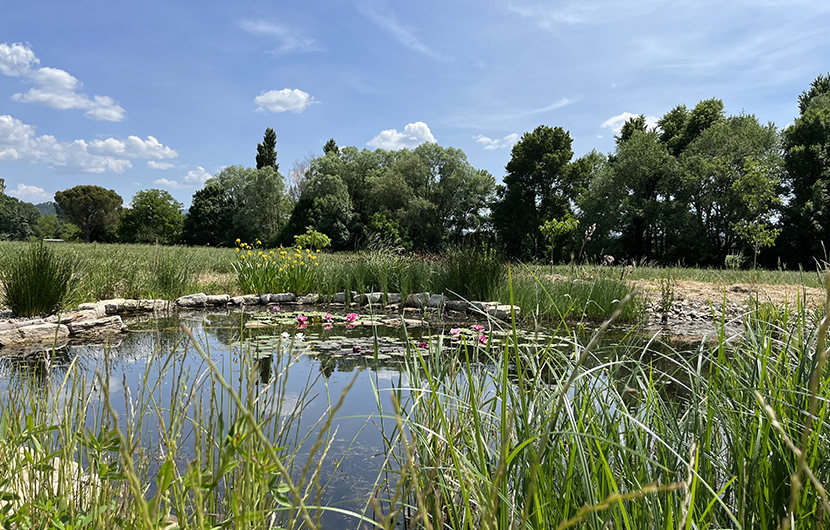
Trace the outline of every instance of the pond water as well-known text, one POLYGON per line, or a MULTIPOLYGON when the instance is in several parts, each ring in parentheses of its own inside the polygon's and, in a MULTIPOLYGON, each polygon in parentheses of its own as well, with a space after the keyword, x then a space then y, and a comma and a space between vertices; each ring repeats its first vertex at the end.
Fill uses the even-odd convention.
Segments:
MULTIPOLYGON (((72 377, 86 378, 88 385, 102 377, 121 422, 140 413, 150 418, 142 427, 145 449, 152 455, 160 445, 158 416, 171 407, 171 401, 184 400, 207 411, 213 388, 206 356, 217 370, 242 396, 248 393, 240 373, 249 365, 253 370, 252 390, 258 398, 257 415, 293 422, 292 436, 299 455, 307 455, 327 417, 327 411, 343 397, 329 430, 324 433, 330 446, 323 459, 322 478, 328 482, 322 504, 363 513, 369 497, 380 488, 379 473, 387 456, 384 441, 395 429, 391 396, 393 388, 409 392, 404 362, 414 359, 416 350, 425 355, 459 354, 461 344, 474 360, 483 349, 501 347, 509 333, 483 321, 413 327, 377 325, 385 318, 343 314, 276 312, 270 309, 257 313, 184 313, 162 318, 125 318, 130 330, 105 344, 71 344, 51 353, 16 358, 0 357, 0 392, 34 390, 57 402, 67 398, 72 377), (189 328, 204 354, 194 348, 182 326, 189 328)), ((177 458, 184 464, 195 457, 193 432, 183 431, 177 458)), ((324 527, 357 526, 357 520, 336 513, 325 514, 324 527)), ((552 336, 520 332, 520 341, 550 344, 552 336)), ((94 399, 102 398, 100 388, 94 399)))

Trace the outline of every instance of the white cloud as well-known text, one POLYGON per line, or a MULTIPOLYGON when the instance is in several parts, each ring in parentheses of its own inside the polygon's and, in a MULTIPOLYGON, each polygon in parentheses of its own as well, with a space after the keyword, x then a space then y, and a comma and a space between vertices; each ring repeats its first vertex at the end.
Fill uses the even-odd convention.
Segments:
POLYGON ((173 189, 192 189, 201 187, 212 175, 199 165, 197 168, 189 171, 183 178, 181 182, 164 178, 158 179, 153 182, 155 184, 173 189))
POLYGON ((284 26, 263 21, 249 20, 244 20, 238 23, 240 28, 252 34, 277 39, 280 43, 279 47, 276 51, 280 53, 320 51, 315 39, 308 37, 299 30, 295 28, 288 28, 284 26))
POLYGON ((3 42, 0 46, 0 72, 4 75, 23 78, 35 85, 24 93, 14 94, 11 100, 23 103, 35 103, 61 110, 76 109, 86 110, 85 116, 96 120, 109 121, 122 121, 125 117, 125 111, 112 97, 95 95, 91 98, 85 94, 76 92, 83 86, 81 82, 64 70, 48 67, 38 68, 39 60, 29 46, 19 43, 9 45, 3 42))
POLYGON ((258 105, 256 112, 268 112, 279 113, 288 111, 295 113, 301 112, 311 105, 318 102, 314 98, 304 91, 297 89, 290 89, 286 88, 281 90, 272 90, 262 93, 254 99, 254 103, 258 105))
MULTIPOLYGON (((629 119, 638 117, 640 115, 627 112, 623 112, 606 120, 606 121, 602 123, 601 127, 610 129, 616 135, 620 133, 622 127, 629 119)), ((658 117, 650 116, 646 116, 646 123, 647 127, 652 128, 657 126, 658 117)))
POLYGON ((175 167, 175 163, 165 162, 160 162, 153 160, 148 160, 147 165, 148 169, 153 169, 164 170, 171 169, 175 167))
POLYGON ((20 183, 12 190, 7 190, 7 194, 28 202, 41 202, 45 200, 52 200, 53 196, 45 191, 44 189, 36 186, 31 186, 20 183))
POLYGON ((388 150, 397 150, 405 148, 414 148, 423 143, 436 143, 436 140, 426 123, 422 122, 416 122, 406 125, 403 132, 399 132, 395 129, 385 130, 380 133, 367 143, 368 146, 388 150))
POLYGON ((148 136, 146 140, 131 135, 125 140, 119 140, 112 138, 108 138, 104 140, 93 140, 90 144, 90 150, 96 154, 118 156, 122 156, 130 158, 157 159, 168 159, 177 157, 178 153, 173 149, 162 144, 154 136, 148 136))
POLYGON ((363 2, 359 7, 359 11, 391 36, 401 44, 410 49, 442 62, 449 62, 451 59, 425 45, 415 35, 414 30, 402 25, 386 3, 382 2, 363 2))
POLYGON ((511 134, 507 135, 501 139, 492 139, 481 134, 473 137, 476 142, 483 145, 485 150, 492 150, 510 148, 518 142, 519 136, 516 132, 511 134))
POLYGON ((112 138, 88 142, 82 139, 69 142, 61 141, 50 135, 37 136, 34 127, 8 115, 0 115, 0 162, 45 163, 58 172, 77 172, 100 173, 111 172, 120 173, 132 167, 131 158, 171 158, 179 155, 174 150, 163 145, 150 135, 146 141, 132 135, 123 141, 112 138))

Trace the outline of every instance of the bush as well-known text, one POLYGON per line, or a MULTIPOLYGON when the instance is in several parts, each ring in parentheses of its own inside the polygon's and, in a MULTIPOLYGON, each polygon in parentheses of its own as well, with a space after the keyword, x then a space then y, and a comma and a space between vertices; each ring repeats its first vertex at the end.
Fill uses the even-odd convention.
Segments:
POLYGON ((21 252, 13 255, 3 264, 0 275, 4 287, 2 295, 3 304, 10 308, 14 315, 28 317, 54 313, 63 308, 67 302, 77 282, 75 274, 78 262, 74 255, 64 252, 58 252, 40 242, 31 244, 21 252))

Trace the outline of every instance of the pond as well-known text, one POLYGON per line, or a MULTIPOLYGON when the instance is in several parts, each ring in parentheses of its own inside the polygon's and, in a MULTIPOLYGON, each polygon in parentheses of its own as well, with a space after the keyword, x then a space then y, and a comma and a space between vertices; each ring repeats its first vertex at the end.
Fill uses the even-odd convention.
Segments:
MULTIPOLYGON (((87 398, 87 423, 105 422, 100 405, 104 398, 103 383, 121 424, 136 430, 147 457, 148 496, 153 494, 160 457, 174 445, 180 473, 203 447, 189 424, 176 433, 173 410, 185 410, 188 417, 210 424, 206 431, 225 435, 230 432, 231 396, 215 382, 221 376, 252 408, 275 445, 286 446, 296 462, 320 459, 319 481, 325 485, 321 504, 373 517, 367 500, 395 487, 393 481, 378 472, 387 467, 388 448, 398 429, 394 418, 393 391, 402 400, 412 396, 407 374, 419 369, 418 360, 447 356, 466 356, 474 370, 487 369, 486 349, 503 348, 515 331, 497 327, 491 322, 429 323, 397 326, 386 316, 267 310, 251 313, 188 312, 160 318, 137 317, 126 319, 130 331, 102 344, 71 344, 52 352, 0 360, 0 392, 32 392, 50 403, 60 416, 64 402, 79 397, 77 388, 93 388, 87 398), (196 340, 198 347, 189 339, 188 330, 196 340), (321 439, 323 447, 313 447, 321 439)), ((354 517, 332 510, 323 515, 323 528, 358 524, 354 517)), ((551 335, 515 330, 519 343, 547 345, 556 340, 551 335)))

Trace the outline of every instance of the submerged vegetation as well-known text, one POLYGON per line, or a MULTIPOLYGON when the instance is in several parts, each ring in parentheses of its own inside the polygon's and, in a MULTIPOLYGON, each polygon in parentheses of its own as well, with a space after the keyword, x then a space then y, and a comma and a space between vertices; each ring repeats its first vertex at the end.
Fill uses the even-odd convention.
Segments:
MULTIPOLYGON (((513 326, 489 344, 495 323, 402 342, 396 378, 380 380, 376 372, 357 373, 342 395, 331 395, 312 428, 299 427, 308 403, 327 381, 309 378, 298 395, 288 394, 290 372, 306 350, 298 331, 275 333, 271 340, 241 341, 228 354, 212 355, 207 340, 184 327, 174 343, 159 343, 146 362, 139 389, 117 384, 107 355, 92 381, 71 365, 56 383, 19 380, 15 389, 0 396, 0 489, 3 493, 0 518, 11 527, 165 528, 174 521, 182 528, 320 528, 332 514, 347 518, 346 526, 429 528, 821 528, 830 523, 830 507, 824 487, 830 480, 830 440, 827 322, 816 325, 808 309, 796 305, 774 314, 766 309, 746 319, 745 333, 731 336, 722 328, 715 341, 682 351, 631 332, 611 341, 602 340, 608 323, 587 338, 561 319, 559 335, 530 342, 513 326), (350 444, 338 445, 336 424, 352 383, 368 377, 377 409, 365 418, 365 429, 378 429, 384 442, 371 495, 345 507, 335 503, 325 494, 340 463, 350 459, 350 444), (184 360, 190 355, 202 360, 203 369, 194 374, 184 360), (177 382, 162 391, 164 376, 177 382), (115 413, 122 401, 127 415, 115 413)), ((358 315, 336 317, 328 315, 279 317, 307 332, 307 325, 354 325, 358 315)), ((315 353, 320 364, 349 352, 315 353)), ((257 334, 241 328, 238 339, 257 334)))

